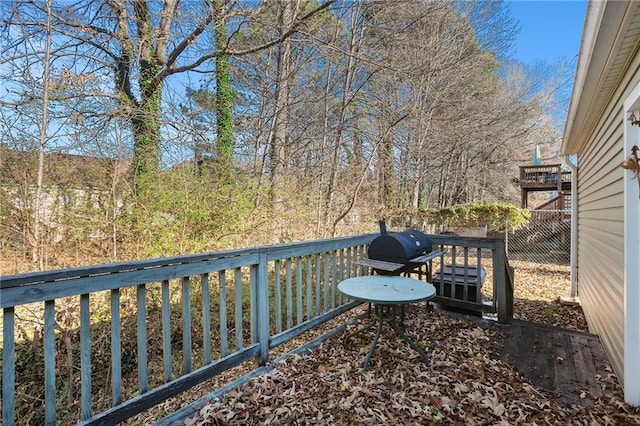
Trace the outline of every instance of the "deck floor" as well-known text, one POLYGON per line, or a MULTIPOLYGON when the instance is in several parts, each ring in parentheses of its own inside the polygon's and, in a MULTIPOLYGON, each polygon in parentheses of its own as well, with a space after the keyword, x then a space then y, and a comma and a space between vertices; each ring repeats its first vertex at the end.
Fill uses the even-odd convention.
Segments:
POLYGON ((604 376, 611 373, 610 364, 598 336, 557 327, 547 326, 529 322, 514 320, 509 325, 499 325, 505 336, 501 346, 501 358, 510 364, 533 384, 556 395, 558 401, 581 404, 587 406, 593 405, 593 401, 584 395, 602 396, 602 390, 596 380, 597 375, 604 376))
MULTIPOLYGON (((300 357, 283 356, 288 362, 277 361, 254 372, 231 385, 227 390, 238 388, 226 397, 222 388, 170 415, 156 424, 163 426, 181 425, 188 416, 191 424, 211 424, 208 415, 235 412, 239 423, 244 419, 253 419, 254 424, 264 424, 264 419, 286 406, 300 418, 316 418, 317 413, 329 412, 336 418, 319 424, 356 424, 353 410, 356 405, 367 418, 388 409, 391 395, 395 407, 414 407, 417 401, 432 406, 443 406, 441 401, 457 401, 476 418, 476 424, 497 424, 498 417, 512 414, 528 419, 530 424, 615 424, 601 419, 620 418, 616 407, 607 405, 622 400, 617 382, 606 388, 602 384, 611 381, 612 371, 598 336, 563 328, 516 320, 508 324, 499 324, 495 321, 451 312, 441 315, 432 315, 429 309, 412 305, 407 310, 403 328, 423 347, 429 350, 430 364, 420 362, 418 354, 407 350, 407 345, 386 326, 374 355, 369 372, 363 372, 362 363, 376 330, 370 330, 353 337, 348 346, 340 339, 346 329, 353 329, 359 321, 340 326, 293 351, 300 357), (498 416, 483 404, 480 390, 471 392, 471 388, 485 389, 493 383, 493 395, 509 409, 498 416), (458 386, 463 386, 472 397, 462 397, 458 386), (469 320, 477 322, 479 329, 469 325, 469 320), (487 358, 500 359, 495 365, 487 358)), ((431 411, 418 414, 410 410, 401 410, 392 414, 402 421, 432 423, 431 411)), ((361 319, 366 318, 366 307, 362 306, 361 319)), ((377 423, 384 423, 382 414, 377 423)))

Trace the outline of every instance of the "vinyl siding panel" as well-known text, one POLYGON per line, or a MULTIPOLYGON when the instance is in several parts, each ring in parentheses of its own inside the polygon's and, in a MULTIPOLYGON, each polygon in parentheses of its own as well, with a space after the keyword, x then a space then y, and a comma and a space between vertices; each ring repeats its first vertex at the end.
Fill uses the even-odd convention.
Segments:
POLYGON ((625 156, 623 152, 623 103, 639 78, 640 63, 637 55, 617 85, 617 89, 609 100, 604 111, 585 145, 579 154, 578 191, 578 294, 591 332, 599 335, 607 352, 618 378, 622 381, 624 364, 624 263, 624 224, 623 169, 619 166, 625 156))

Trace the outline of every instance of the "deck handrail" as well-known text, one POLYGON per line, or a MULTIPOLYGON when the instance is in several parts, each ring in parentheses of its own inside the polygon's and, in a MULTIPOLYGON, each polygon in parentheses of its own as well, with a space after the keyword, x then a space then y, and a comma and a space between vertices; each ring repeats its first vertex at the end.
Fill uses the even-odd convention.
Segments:
POLYGON ((520 184, 545 184, 556 185, 559 183, 571 183, 571 171, 562 171, 562 164, 551 164, 549 165, 527 166, 520 166, 520 184))
MULTIPOLYGON (((0 277, 0 306, 3 310, 2 359, 2 393, 3 425, 14 426, 16 415, 16 384, 22 380, 16 369, 16 363, 32 345, 25 345, 16 339, 18 311, 32 305, 42 324, 42 359, 37 367, 42 373, 44 384, 42 423, 49 424, 77 422, 81 424, 111 424, 125 420, 242 363, 253 359, 256 365, 264 365, 270 360, 270 350, 359 305, 342 298, 336 284, 343 279, 372 272, 355 263, 366 255, 366 247, 377 233, 358 236, 154 259, 22 274, 0 277), (69 386, 79 377, 80 389, 76 413, 62 412, 60 401, 62 374, 58 374, 56 341, 60 341, 57 309, 65 308, 71 314, 71 304, 79 305, 72 323, 77 320, 78 361, 69 373, 69 386), (109 331, 107 358, 112 373, 108 383, 92 376, 92 364, 97 361, 91 331, 104 325, 109 331), (107 320, 93 318, 89 300, 101 297, 105 298, 104 309, 107 320), (122 323, 130 320, 137 341, 125 349, 122 323), (109 406, 96 408, 96 393, 111 393, 109 406), (137 378, 137 387, 134 392, 123 388, 124 375, 132 375, 137 378), (162 377, 149 375, 149 365, 154 362, 162 367, 162 377), (181 343, 176 343, 173 334, 177 315, 181 343), (150 341, 161 341, 159 353, 151 353, 150 341), (151 314, 159 318, 158 328, 148 328, 151 314), (134 307, 129 315, 123 305, 128 297, 134 307), (197 330, 192 326, 197 317, 202 324, 197 330), (214 326, 219 333, 215 338, 211 331, 214 326), (176 357, 181 360, 180 368, 175 367, 176 357)), ((497 312, 499 322, 508 322, 512 315, 512 282, 502 240, 494 239, 430 235, 435 245, 460 255, 460 265, 467 265, 475 257, 479 263, 487 250, 491 257, 493 299, 489 305, 450 300, 454 306, 497 312)))

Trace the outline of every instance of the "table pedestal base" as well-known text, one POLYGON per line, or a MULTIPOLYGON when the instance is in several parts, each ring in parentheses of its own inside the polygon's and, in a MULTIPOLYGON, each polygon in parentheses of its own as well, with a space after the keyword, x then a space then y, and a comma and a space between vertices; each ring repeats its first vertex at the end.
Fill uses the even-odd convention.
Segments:
POLYGON ((429 361, 428 356, 424 350, 404 333, 396 324, 396 305, 386 305, 376 304, 374 307, 374 319, 360 328, 346 335, 344 338, 345 345, 349 339, 357 334, 368 330, 378 324, 377 330, 372 344, 365 359, 364 366, 364 370, 367 370, 381 334, 383 326, 386 322, 395 332, 399 336, 414 350, 418 353, 427 365, 429 361))

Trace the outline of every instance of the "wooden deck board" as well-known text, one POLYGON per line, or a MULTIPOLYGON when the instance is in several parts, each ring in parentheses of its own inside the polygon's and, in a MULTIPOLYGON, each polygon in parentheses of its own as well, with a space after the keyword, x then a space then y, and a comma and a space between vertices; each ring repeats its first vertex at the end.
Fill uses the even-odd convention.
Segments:
POLYGON ((570 335, 569 337, 576 366, 576 379, 577 383, 584 387, 589 393, 597 397, 602 396, 602 391, 596 380, 597 369, 595 365, 594 356, 591 349, 592 340, 588 336, 570 335))
POLYGON ((558 395, 558 399, 565 402, 572 402, 576 401, 575 394, 579 396, 579 392, 575 385, 576 381, 576 366, 571 347, 565 333, 560 331, 553 331, 554 345, 553 351, 549 356, 554 357, 554 390, 558 395))
POLYGON ((501 352, 502 359, 509 363, 533 384, 554 394, 559 402, 580 403, 586 406, 593 406, 592 397, 602 397, 602 390, 597 381, 597 376, 605 374, 608 361, 598 336, 565 329, 514 320, 511 324, 501 326, 504 336, 501 352))

